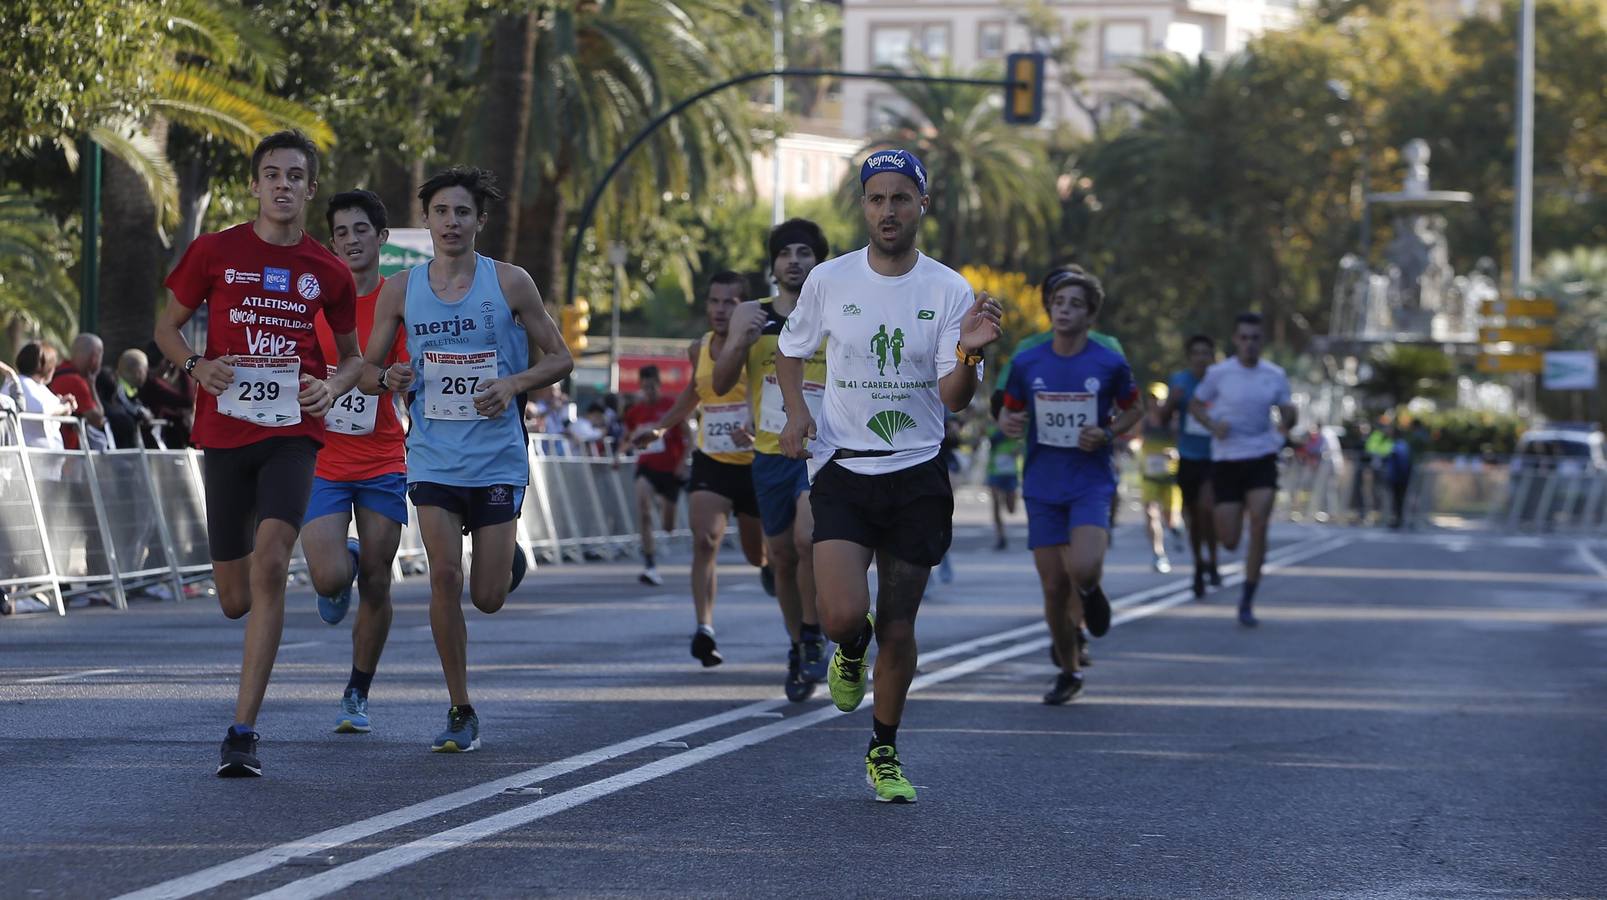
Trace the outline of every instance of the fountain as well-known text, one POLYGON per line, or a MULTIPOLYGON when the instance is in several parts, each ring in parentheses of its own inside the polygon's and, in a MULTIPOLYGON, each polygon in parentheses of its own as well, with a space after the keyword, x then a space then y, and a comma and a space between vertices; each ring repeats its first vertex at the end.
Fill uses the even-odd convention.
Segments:
POLYGON ((1456 275, 1450 264, 1444 210, 1473 200, 1470 192, 1431 190, 1429 171, 1430 148, 1424 140, 1414 138, 1402 150, 1408 168, 1401 191, 1369 194, 1365 202, 1392 213, 1394 237, 1384 252, 1388 264, 1383 272, 1373 272, 1366 259, 1348 253, 1341 261, 1335 288, 1332 338, 1348 343, 1407 342, 1476 343, 1479 301, 1499 294, 1495 287, 1493 265, 1484 259, 1472 275, 1456 275))

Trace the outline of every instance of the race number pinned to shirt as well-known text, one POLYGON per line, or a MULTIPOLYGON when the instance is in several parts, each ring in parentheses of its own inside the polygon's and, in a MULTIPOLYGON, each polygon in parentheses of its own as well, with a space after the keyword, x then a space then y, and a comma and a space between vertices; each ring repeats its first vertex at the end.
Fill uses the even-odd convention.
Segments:
POLYGON ((737 445, 733 435, 747 429, 751 421, 749 406, 745 401, 726 404, 704 405, 702 409, 701 434, 701 448, 706 454, 737 453, 747 449, 737 445))
POLYGON ((1171 461, 1169 455, 1162 453, 1151 453, 1144 456, 1143 473, 1146 477, 1155 478, 1166 478, 1170 473, 1170 467, 1171 461))
POLYGON ((237 356, 233 364, 234 380, 217 399, 217 410, 221 414, 265 427, 286 427, 301 423, 301 412, 298 400, 300 361, 298 357, 252 356, 237 356))
MULTIPOLYGON (((1183 415, 1184 421, 1183 434, 1209 438, 1213 436, 1209 429, 1193 415, 1191 411, 1185 408, 1183 415)), ((1205 404, 1208 410, 1210 404, 1205 404)))
MULTIPOLYGON (((784 396, 774 375, 765 375, 761 396, 759 429, 774 434, 779 434, 784 430, 787 418, 784 406, 784 396)), ((825 383, 805 381, 803 387, 805 402, 812 418, 818 423, 823 402, 825 389, 825 383)))
POLYGON ((474 396, 486 382, 494 380, 497 375, 497 353, 493 350, 470 353, 452 353, 426 350, 423 355, 422 374, 425 381, 425 415, 428 419, 465 421, 481 418, 472 401, 474 396))
MULTIPOLYGON (((379 397, 365 394, 356 386, 337 398, 325 418, 326 429, 343 434, 358 436, 371 434, 375 431, 379 397)), ((331 377, 336 373, 336 367, 330 365, 327 372, 331 377)))
POLYGON ((1076 449, 1082 428, 1097 425, 1097 396, 1091 392, 1050 392, 1040 391, 1035 394, 1036 436, 1038 443, 1047 446, 1076 449))

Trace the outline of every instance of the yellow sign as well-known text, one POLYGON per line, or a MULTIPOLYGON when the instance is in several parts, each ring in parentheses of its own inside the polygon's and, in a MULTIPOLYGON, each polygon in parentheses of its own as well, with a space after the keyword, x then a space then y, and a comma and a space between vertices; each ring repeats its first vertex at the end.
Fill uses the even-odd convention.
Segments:
POLYGON ((1515 374, 1519 373, 1538 374, 1543 370, 1543 357, 1539 354, 1495 355, 1482 354, 1478 357, 1477 366, 1479 372, 1487 374, 1515 374))
POLYGON ((1482 328, 1480 332, 1482 341, 1488 343, 1507 342, 1536 347, 1550 347, 1555 339, 1555 330, 1549 326, 1539 326, 1537 327, 1514 327, 1496 328, 1490 327, 1482 328))
POLYGON ((1533 299, 1507 299, 1496 301, 1484 301, 1481 305, 1481 314, 1485 316, 1524 317, 1553 317, 1557 315, 1557 307, 1554 300, 1543 298, 1533 299))

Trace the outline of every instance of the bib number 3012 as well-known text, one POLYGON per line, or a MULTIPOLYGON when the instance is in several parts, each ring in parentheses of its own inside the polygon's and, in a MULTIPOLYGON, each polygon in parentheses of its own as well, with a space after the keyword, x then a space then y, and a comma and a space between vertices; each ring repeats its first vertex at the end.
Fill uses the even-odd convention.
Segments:
POLYGON ((266 427, 287 427, 301 423, 301 413, 298 397, 300 390, 299 378, 300 360, 296 357, 239 356, 233 364, 234 380, 217 399, 217 409, 220 414, 266 427))
POLYGON ((474 406, 473 399, 483 385, 497 377, 497 358, 495 350, 461 354, 436 351, 424 351, 422 363, 425 400, 425 417, 439 420, 473 420, 481 417, 474 406))
POLYGON ((1081 431, 1087 426, 1097 426, 1097 396, 1090 392, 1040 392, 1036 393, 1034 403, 1036 414, 1036 433, 1038 444, 1066 448, 1077 448, 1081 431))
MULTIPOLYGON (((378 406, 381 397, 368 395, 355 387, 336 399, 325 419, 328 430, 344 434, 358 436, 371 434, 375 431, 378 406)), ((331 376, 336 372, 335 367, 328 367, 331 376)))

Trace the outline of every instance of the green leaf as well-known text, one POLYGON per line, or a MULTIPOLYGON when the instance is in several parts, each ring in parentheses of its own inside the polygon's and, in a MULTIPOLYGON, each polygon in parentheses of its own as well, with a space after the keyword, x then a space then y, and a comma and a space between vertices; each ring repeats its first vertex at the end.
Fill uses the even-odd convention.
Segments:
POLYGON ((898 433, 918 427, 914 418, 907 413, 899 410, 884 410, 874 415, 867 423, 867 427, 881 438, 890 446, 894 446, 894 438, 898 433))

